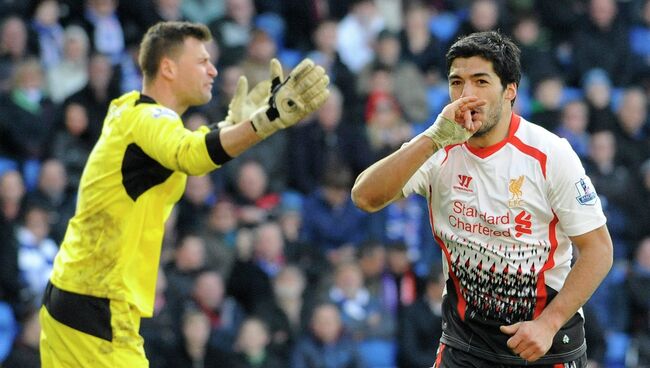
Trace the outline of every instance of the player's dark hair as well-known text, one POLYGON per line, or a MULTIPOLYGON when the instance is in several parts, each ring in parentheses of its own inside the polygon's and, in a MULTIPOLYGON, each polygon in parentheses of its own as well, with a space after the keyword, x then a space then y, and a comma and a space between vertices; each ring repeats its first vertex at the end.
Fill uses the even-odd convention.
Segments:
POLYGON ((520 50, 510 38, 496 31, 487 31, 474 33, 461 37, 455 41, 446 54, 447 74, 449 74, 452 62, 457 58, 468 58, 477 56, 491 62, 495 72, 500 79, 504 89, 511 83, 515 83, 518 87, 521 77, 520 50))
POLYGON ((163 57, 171 57, 176 55, 186 39, 190 37, 205 42, 210 41, 212 36, 209 30, 205 25, 187 22, 170 21, 168 22, 160 22, 149 28, 140 44, 139 63, 141 69, 144 77, 149 80, 153 79, 157 73, 163 57))

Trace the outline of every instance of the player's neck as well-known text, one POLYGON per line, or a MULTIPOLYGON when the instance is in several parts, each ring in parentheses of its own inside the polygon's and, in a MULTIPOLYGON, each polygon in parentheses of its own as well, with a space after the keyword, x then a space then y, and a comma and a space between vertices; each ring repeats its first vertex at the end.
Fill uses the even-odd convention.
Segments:
POLYGON ((489 147, 498 143, 502 141, 507 138, 509 132, 510 124, 512 113, 512 109, 504 109, 501 114, 501 116, 497 124, 489 131, 483 135, 478 137, 472 137, 468 140, 468 144, 473 147, 482 148, 489 147))
POLYGON ((168 85, 158 81, 152 81, 152 82, 143 86, 142 93, 154 99, 157 103, 173 110, 181 116, 186 110, 187 106, 181 103, 178 97, 168 85))

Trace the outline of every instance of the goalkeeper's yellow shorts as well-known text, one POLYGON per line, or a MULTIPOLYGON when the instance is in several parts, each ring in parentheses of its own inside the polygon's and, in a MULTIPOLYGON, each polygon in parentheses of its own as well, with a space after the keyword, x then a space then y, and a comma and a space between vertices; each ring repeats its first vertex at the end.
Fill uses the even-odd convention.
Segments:
POLYGON ((143 340, 139 333, 140 316, 136 308, 128 303, 67 292, 49 283, 44 296, 44 303, 40 311, 41 334, 40 343, 41 367, 46 368, 118 368, 122 367, 137 368, 145 368, 149 366, 143 347, 143 340))

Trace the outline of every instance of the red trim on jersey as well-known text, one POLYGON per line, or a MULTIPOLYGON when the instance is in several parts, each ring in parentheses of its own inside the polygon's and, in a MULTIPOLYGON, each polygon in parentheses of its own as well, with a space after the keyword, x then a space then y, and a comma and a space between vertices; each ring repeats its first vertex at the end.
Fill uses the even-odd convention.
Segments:
POLYGON ((457 146, 461 145, 461 143, 457 143, 459 144, 455 144, 449 145, 444 147, 445 153, 445 157, 442 162, 443 163, 445 163, 448 157, 448 154, 451 149, 457 146))
POLYGON ((481 158, 486 158, 493 154, 503 147, 507 143, 512 139, 520 124, 521 117, 513 113, 512 113, 509 125, 508 133, 506 137, 501 141, 493 145, 486 147, 482 148, 478 147, 471 147, 466 141, 465 145, 470 152, 477 156, 481 158))
POLYGON ((439 368, 441 367, 442 360, 442 356, 446 346, 444 343, 440 343, 438 352, 436 358, 434 366, 432 367, 439 368))
POLYGON ((517 137, 513 136, 510 143, 523 153, 528 155, 536 159, 540 164, 541 168, 544 178, 546 178, 546 168, 547 156, 542 152, 536 148, 531 146, 524 143, 517 137))
POLYGON ((554 267, 554 254, 557 248, 558 244, 556 233, 557 225, 559 221, 557 215, 553 212, 554 217, 549 224, 549 240, 551 244, 551 248, 546 262, 540 271, 537 283, 536 305, 533 318, 536 318, 540 315, 546 306, 548 297, 546 289, 544 273, 545 271, 554 267))
POLYGON ((458 278, 453 272, 451 256, 447 248, 442 240, 435 234, 434 225, 435 222, 433 217, 432 204, 432 188, 433 187, 429 186, 429 192, 428 205, 430 224, 432 230, 432 234, 434 238, 442 250, 447 260, 449 273, 456 290, 458 303, 457 308, 460 317, 463 322, 465 319, 465 315, 467 303, 463 297, 461 293, 460 283, 458 278))
POLYGON ((563 363, 558 363, 554 365, 553 364, 553 368, 565 368, 565 364, 563 363))

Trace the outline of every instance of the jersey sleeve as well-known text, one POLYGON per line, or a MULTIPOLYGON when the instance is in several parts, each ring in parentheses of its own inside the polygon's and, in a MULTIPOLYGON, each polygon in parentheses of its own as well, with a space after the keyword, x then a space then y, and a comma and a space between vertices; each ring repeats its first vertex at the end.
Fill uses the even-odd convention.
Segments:
POLYGON ((191 131, 185 128, 179 116, 172 110, 157 105, 148 105, 134 112, 135 116, 131 130, 135 143, 148 155, 165 167, 171 170, 184 172, 189 175, 203 175, 221 166, 214 162, 208 150, 206 139, 207 134, 218 134, 218 131, 210 131, 206 129, 200 129, 196 131, 191 131))
POLYGON ((416 193, 426 198, 430 194, 428 189, 432 181, 432 177, 436 171, 442 156, 441 151, 443 154, 445 150, 441 150, 432 156, 421 166, 417 170, 407 182, 402 189, 402 194, 406 197, 413 193, 416 193))
POLYGON ((565 139, 561 139, 551 152, 548 168, 549 198, 551 205, 560 223, 567 235, 572 236, 582 235, 605 224, 606 220, 602 209, 601 202, 577 155, 565 139))

